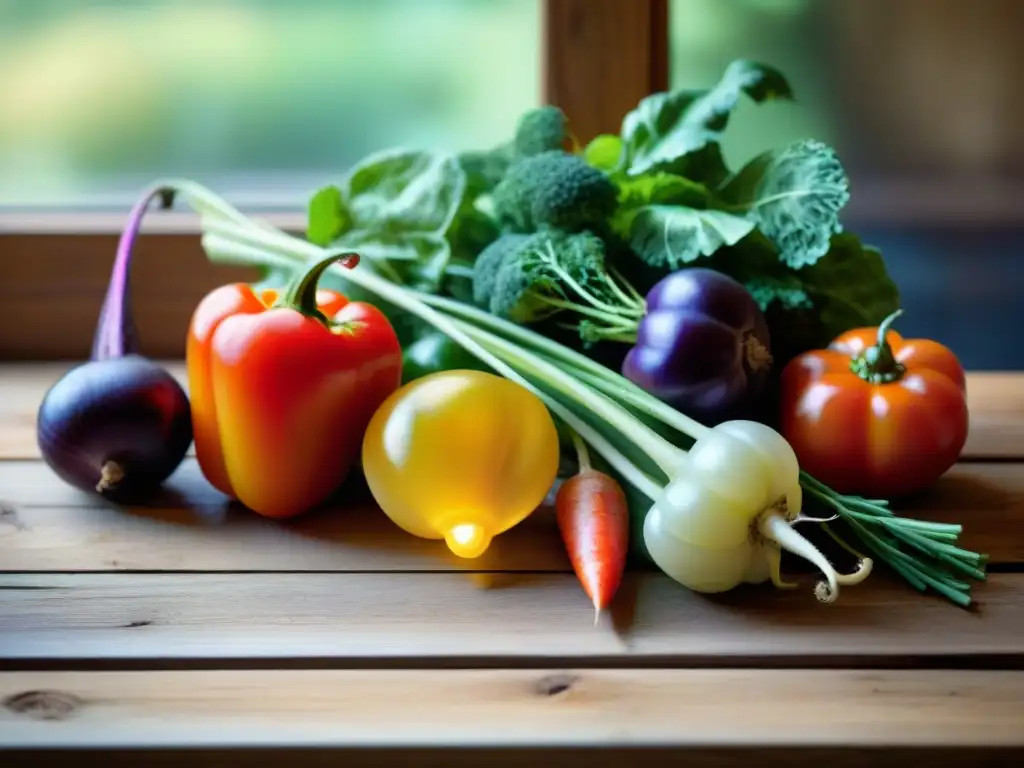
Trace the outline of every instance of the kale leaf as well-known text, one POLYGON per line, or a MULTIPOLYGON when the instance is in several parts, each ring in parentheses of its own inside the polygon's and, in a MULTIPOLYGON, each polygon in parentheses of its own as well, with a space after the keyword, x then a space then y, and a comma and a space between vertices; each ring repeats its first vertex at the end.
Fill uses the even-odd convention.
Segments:
POLYGON ((643 99, 622 121, 621 135, 628 153, 628 175, 637 175, 656 170, 670 170, 693 179, 712 183, 724 175, 724 165, 717 145, 742 94, 759 103, 772 100, 792 100, 793 93, 785 77, 773 67, 746 60, 736 60, 729 65, 720 81, 710 89, 683 89, 653 94, 643 99))
POLYGON ((850 197, 847 177, 833 149, 818 141, 804 140, 789 145, 781 149, 763 153, 746 164, 719 192, 727 211, 746 216, 763 233, 774 242, 779 251, 779 258, 788 265, 797 268, 813 264, 829 250, 831 236, 842 231, 838 216, 850 197))

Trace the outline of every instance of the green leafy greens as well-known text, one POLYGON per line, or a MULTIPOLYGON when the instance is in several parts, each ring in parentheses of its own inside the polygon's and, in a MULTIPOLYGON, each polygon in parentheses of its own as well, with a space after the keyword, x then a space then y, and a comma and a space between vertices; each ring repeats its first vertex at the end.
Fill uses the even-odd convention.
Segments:
POLYGON ((880 255, 843 229, 840 216, 850 196, 848 178, 834 149, 812 138, 758 153, 734 171, 727 166, 720 143, 741 98, 759 104, 796 101, 784 74, 769 65, 739 59, 728 66, 719 81, 707 89, 680 89, 649 95, 623 117, 619 134, 601 134, 581 148, 566 117, 556 106, 546 105, 525 112, 504 141, 491 148, 471 149, 454 154, 410 149, 387 150, 368 157, 338 183, 316 191, 308 205, 307 239, 319 246, 359 250, 375 273, 407 287, 472 303, 474 263, 502 235, 546 229, 575 232, 584 227, 604 240, 610 266, 629 283, 644 289, 668 272, 693 266, 712 267, 741 281, 768 314, 774 345, 792 354, 823 343, 852 326, 875 324, 899 307, 899 296, 880 255))
MULTIPOLYGON (((266 284, 282 283, 303 261, 350 249, 364 257, 359 270, 330 269, 324 277, 353 297, 362 294, 388 314, 406 350, 407 370, 414 376, 453 365, 467 366, 444 337, 503 375, 530 370, 562 415, 579 417, 587 440, 613 465, 629 496, 634 526, 639 525, 657 491, 658 464, 645 447, 661 435, 675 445, 688 433, 681 414, 615 374, 624 354, 604 356, 608 346, 632 344, 647 307, 642 292, 672 271, 700 266, 715 269, 740 281, 766 313, 777 371, 791 357, 856 326, 875 325, 899 308, 899 293, 879 252, 842 227, 841 214, 849 198, 849 181, 835 150, 812 138, 763 151, 731 170, 719 144, 742 97, 758 104, 795 101, 791 87, 778 69, 742 59, 732 63, 712 88, 676 90, 647 96, 623 118, 619 134, 603 134, 580 146, 565 115, 552 104, 529 110, 498 146, 452 153, 396 148, 369 156, 337 183, 320 189, 309 199, 306 241, 252 221, 196 185, 184 184, 190 204, 204 216, 203 244, 211 261, 263 268, 266 284), (618 402, 615 425, 597 406, 618 402)), ((943 542, 955 539, 959 526, 899 522, 888 509, 862 499, 842 497, 804 477, 804 490, 856 528, 862 543, 919 589, 929 585, 961 604, 970 604, 969 587, 951 572, 983 578, 984 558, 958 549, 952 562, 943 542), (917 557, 919 551, 936 556, 933 563, 917 557)))
POLYGON ((782 74, 772 67, 745 60, 737 60, 729 65, 719 83, 707 90, 684 89, 653 94, 645 98, 623 120, 621 132, 628 154, 627 173, 633 176, 657 170, 670 170, 693 177, 706 176, 708 166, 716 171, 716 157, 720 160, 717 144, 741 95, 745 94, 756 102, 793 99, 791 88, 782 74), (698 168, 706 173, 686 173, 698 168))
POLYGON ((467 184, 466 175, 456 158, 448 154, 398 149, 373 154, 352 169, 339 186, 329 186, 317 191, 309 205, 308 239, 319 246, 358 251, 377 272, 396 282, 422 290, 437 290, 452 254, 446 235, 460 209, 467 184))
POLYGON ((624 179, 619 182, 619 205, 611 220, 612 229, 627 242, 634 253, 652 266, 677 269, 700 258, 714 254, 723 246, 734 245, 753 230, 753 221, 727 212, 707 207, 710 197, 708 190, 700 184, 666 172, 658 172, 653 174, 624 179))
POLYGON ((847 177, 833 149, 817 141, 808 140, 795 143, 780 150, 763 153, 751 161, 722 187, 720 195, 728 204, 728 210, 742 213, 775 243, 782 261, 795 268, 813 264, 828 251, 831 235, 842 231, 838 215, 849 199, 847 177))

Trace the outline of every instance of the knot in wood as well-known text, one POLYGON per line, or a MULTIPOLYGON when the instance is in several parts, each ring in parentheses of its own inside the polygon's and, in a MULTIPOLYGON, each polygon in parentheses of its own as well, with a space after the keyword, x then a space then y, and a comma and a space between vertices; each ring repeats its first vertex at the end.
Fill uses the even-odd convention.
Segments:
POLYGON ((39 720, 58 720, 65 719, 83 704, 82 700, 73 694, 67 692, 54 690, 35 690, 14 694, 2 700, 3 706, 14 713, 27 716, 39 720))
POLYGON ((0 501, 0 524, 5 524, 12 527, 17 531, 25 530, 25 526, 19 517, 16 509, 13 505, 1 500, 0 501))
POLYGON ((551 697, 569 691, 579 679, 567 674, 551 674, 543 677, 536 683, 535 690, 539 695, 551 697))

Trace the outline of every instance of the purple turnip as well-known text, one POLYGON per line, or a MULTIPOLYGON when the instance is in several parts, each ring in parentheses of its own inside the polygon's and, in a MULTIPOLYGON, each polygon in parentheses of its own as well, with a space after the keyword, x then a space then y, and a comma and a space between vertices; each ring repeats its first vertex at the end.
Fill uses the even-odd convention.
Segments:
POLYGON ((147 205, 162 190, 155 190, 133 208, 117 249, 113 270, 88 361, 73 367, 47 391, 37 412, 37 441, 43 459, 61 479, 82 490, 93 491, 115 499, 132 499, 156 489, 180 465, 192 441, 190 403, 181 385, 165 369, 141 355, 130 304, 129 278, 132 247, 147 205))
POLYGON ((634 345, 623 360, 622 371, 624 376, 652 394, 690 416, 711 425, 732 417, 751 405, 763 389, 772 364, 770 336, 764 315, 749 292, 734 279, 711 269, 689 268, 669 274, 655 285, 645 296, 645 312, 637 325, 634 345))

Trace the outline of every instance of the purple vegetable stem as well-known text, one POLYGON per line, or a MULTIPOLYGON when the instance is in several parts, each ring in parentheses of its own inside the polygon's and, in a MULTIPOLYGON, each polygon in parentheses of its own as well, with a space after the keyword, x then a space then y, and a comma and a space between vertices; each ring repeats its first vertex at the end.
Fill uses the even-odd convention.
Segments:
POLYGON ((138 335, 131 309, 130 286, 130 273, 132 249, 140 228, 142 219, 150 202, 159 196, 167 208, 167 195, 174 192, 163 187, 157 187, 144 196, 131 210, 128 221, 119 241, 109 285, 100 314, 91 354, 91 360, 102 360, 118 358, 139 352, 138 335))

